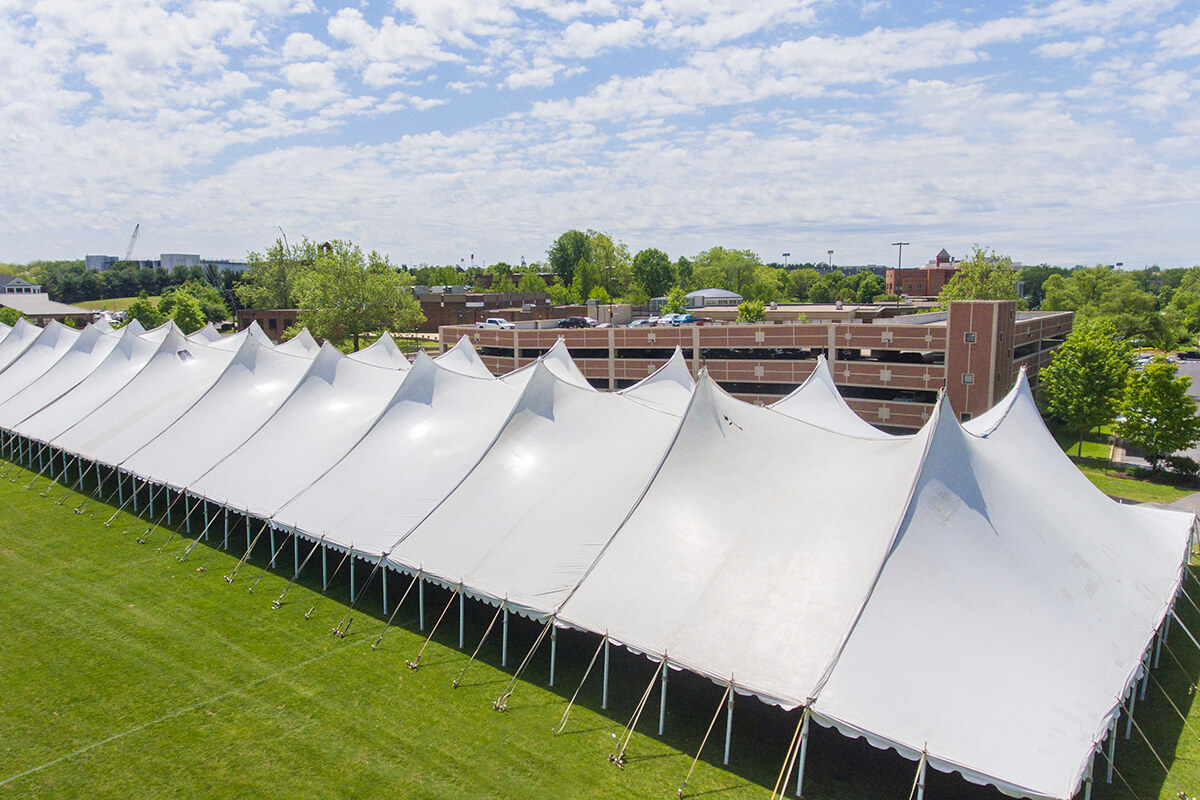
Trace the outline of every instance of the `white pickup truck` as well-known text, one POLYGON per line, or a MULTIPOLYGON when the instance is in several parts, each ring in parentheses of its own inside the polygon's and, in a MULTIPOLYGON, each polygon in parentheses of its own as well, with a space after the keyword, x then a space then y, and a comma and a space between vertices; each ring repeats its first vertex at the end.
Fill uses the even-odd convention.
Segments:
POLYGON ((476 328, 516 329, 515 323, 501 318, 488 318, 483 321, 476 323, 476 328))

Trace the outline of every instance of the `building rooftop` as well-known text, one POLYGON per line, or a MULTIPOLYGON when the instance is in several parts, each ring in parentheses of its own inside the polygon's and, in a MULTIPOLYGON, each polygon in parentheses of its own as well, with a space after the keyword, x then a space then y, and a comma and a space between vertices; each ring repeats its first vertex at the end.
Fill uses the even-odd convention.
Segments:
POLYGON ((10 307, 27 316, 66 315, 83 315, 90 316, 94 313, 86 309, 50 300, 47 293, 34 293, 32 294, 0 294, 0 306, 10 307))

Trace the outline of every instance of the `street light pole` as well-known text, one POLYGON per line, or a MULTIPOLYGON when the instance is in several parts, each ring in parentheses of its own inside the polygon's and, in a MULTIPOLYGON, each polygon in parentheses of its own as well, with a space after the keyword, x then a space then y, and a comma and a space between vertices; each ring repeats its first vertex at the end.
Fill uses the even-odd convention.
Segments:
POLYGON ((901 275, 902 263, 902 255, 903 247, 911 243, 902 241, 892 243, 892 246, 898 246, 898 256, 896 282, 894 294, 897 296, 896 305, 899 306, 900 288, 902 279, 901 275))
POLYGON ((785 269, 787 268, 788 264, 788 259, 790 256, 790 252, 781 253, 784 260, 784 265, 785 269))
POLYGON ((829 268, 832 272, 832 256, 834 252, 833 248, 827 251, 828 257, 828 262, 829 268))

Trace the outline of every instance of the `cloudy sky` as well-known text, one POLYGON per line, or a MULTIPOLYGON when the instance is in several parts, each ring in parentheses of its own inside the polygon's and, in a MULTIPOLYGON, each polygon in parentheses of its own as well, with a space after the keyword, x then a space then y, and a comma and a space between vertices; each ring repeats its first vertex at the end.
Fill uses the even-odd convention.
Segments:
POLYGON ((271 243, 281 225, 290 237, 348 238, 409 264, 535 260, 568 227, 604 229, 636 249, 655 245, 676 257, 716 245, 756 250, 765 260, 823 260, 832 248, 836 264, 894 263, 897 239, 906 240, 905 264, 923 262, 944 246, 957 256, 978 242, 1025 262, 1196 265, 1200 251, 1200 10, 1187 0, 1112 0, 974 4, 856 0, 383 0, 344 5, 326 0, 198 0, 192 2, 0 0, 0 262, 123 253, 135 223, 143 226, 135 257, 176 251, 237 258, 271 243))

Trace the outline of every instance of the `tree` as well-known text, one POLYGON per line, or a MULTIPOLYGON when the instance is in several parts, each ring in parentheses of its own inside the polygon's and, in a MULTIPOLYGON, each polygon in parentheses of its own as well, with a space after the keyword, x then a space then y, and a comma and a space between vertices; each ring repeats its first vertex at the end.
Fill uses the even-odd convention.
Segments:
POLYGON ((660 296, 666 293, 673 283, 675 278, 671 263, 666 253, 655 248, 647 248, 637 253, 633 260, 632 267, 632 273, 634 281, 641 286, 650 297, 660 296))
POLYGON ((788 275, 788 293, 790 297, 803 301, 809 299, 810 290, 820 278, 820 274, 815 268, 798 268, 791 271, 788 275))
POLYGON ((589 298, 594 287, 601 285, 602 279, 599 268, 590 261, 586 259, 579 262, 575 267, 573 280, 570 285, 573 294, 579 303, 589 298))
POLYGON ((229 309, 219 291, 208 284, 192 278, 181 286, 164 292, 164 299, 175 291, 184 290, 197 301, 207 322, 220 322, 229 319, 230 315, 229 309))
POLYGON ((762 322, 765 318, 765 304, 760 300, 747 300, 738 305, 738 321, 745 322, 762 322))
POLYGON ((335 240, 322 245, 312 265, 304 268, 295 286, 300 308, 296 326, 307 327, 316 336, 342 344, 350 341, 357 352, 363 333, 412 330, 424 320, 419 304, 409 292, 405 281, 385 257, 373 251, 365 257, 360 247, 344 240, 335 240))
POLYGON ((146 329, 151 329, 163 324, 166 320, 144 290, 143 290, 133 302, 126 308, 126 323, 135 319, 146 329))
POLYGON ((23 315, 15 309, 7 307, 0 307, 0 322, 11 327, 16 324, 23 315))
POLYGON ((958 271, 942 288, 938 296, 939 303, 945 308, 952 300, 1020 300, 1018 284, 1020 273, 1013 268, 1011 257, 996 254, 994 250, 985 250, 976 244, 967 260, 957 262, 958 271))
POLYGON ((876 274, 868 272, 860 272, 855 298, 856 302, 865 304, 874 302, 878 296, 882 295, 885 288, 885 284, 882 278, 876 274))
POLYGON ((296 292, 298 279, 305 268, 315 263, 317 256, 317 245, 305 237, 297 246, 289 246, 280 238, 263 255, 252 251, 247 256, 248 269, 243 273, 242 280, 234 288, 241 303, 248 308, 294 308, 298 305, 296 292))
POLYGON ((548 287, 548 294, 551 304, 557 306, 574 304, 579 302, 571 287, 560 284, 555 284, 548 287))
POLYGON ((1096 426, 1111 423, 1117 415, 1126 381, 1132 366, 1132 357, 1128 344, 1119 338, 1114 327, 1105 321, 1083 320, 1078 322, 1064 343, 1055 353, 1051 364, 1039 372, 1041 391, 1047 410, 1070 429, 1079 432, 1079 454, 1082 455, 1082 444, 1085 434, 1096 426))
POLYGON ((694 267, 692 261, 682 255, 675 264, 676 284, 683 288, 685 293, 696 288, 695 284, 694 267))
MULTIPOLYGON (((170 311, 170 317, 182 331, 185 334, 190 334, 203 327, 207 321, 199 301, 188 292, 182 289, 177 289, 169 295, 170 311)), ((166 314, 162 306, 168 303, 167 297, 160 304, 160 313, 166 314)))
POLYGON ((1197 416, 1197 402, 1187 394, 1192 378, 1177 375, 1177 366, 1162 357, 1157 357, 1142 369, 1134 372, 1128 377, 1121 411, 1123 418, 1116 426, 1117 435, 1127 440, 1143 452, 1155 471, 1174 453, 1191 448, 1200 441, 1200 420, 1197 416))
POLYGON ((668 294, 666 301, 661 310, 663 314, 670 313, 683 313, 687 311, 687 298, 683 288, 679 286, 674 286, 668 294))
POLYGON ((1021 272, 1020 280, 1023 285, 1024 294, 1031 308, 1038 309, 1045 297, 1044 286, 1045 281, 1052 275, 1067 275, 1071 272, 1067 268, 1055 267, 1044 264, 1033 267, 1025 267, 1021 272))
POLYGON ((572 229, 562 233, 547 252, 549 265, 564 286, 569 286, 573 283, 575 270, 578 264, 583 261, 592 261, 592 246, 587 234, 576 229, 572 229))
POLYGON ((1140 289, 1134 274, 1103 266, 1073 269, 1068 276, 1054 275, 1047 278, 1043 285, 1045 296, 1041 306, 1043 310, 1056 311, 1070 310, 1076 313, 1077 318, 1106 320, 1112 323, 1121 337, 1143 336, 1151 343, 1170 348, 1178 340, 1178 330, 1169 318, 1158 311, 1154 296, 1140 289))
POLYGON ((598 282, 602 283, 610 295, 618 293, 628 286, 632 278, 631 267, 632 260, 626 244, 618 239, 614 240, 611 235, 605 232, 589 229, 586 233, 589 243, 591 253, 589 261, 597 268, 598 282))
POLYGON ((548 291, 548 287, 544 279, 534 271, 530 270, 523 274, 517 286, 517 291, 524 293, 544 293, 548 291))
POLYGON ((829 303, 837 299, 842 289, 845 278, 839 270, 834 270, 820 276, 816 283, 812 286, 809 292, 809 301, 815 303, 829 303))
POLYGON ((594 286, 588 296, 589 300, 593 299, 602 304, 608 304, 612 303, 611 297, 606 289, 602 286, 594 286))

